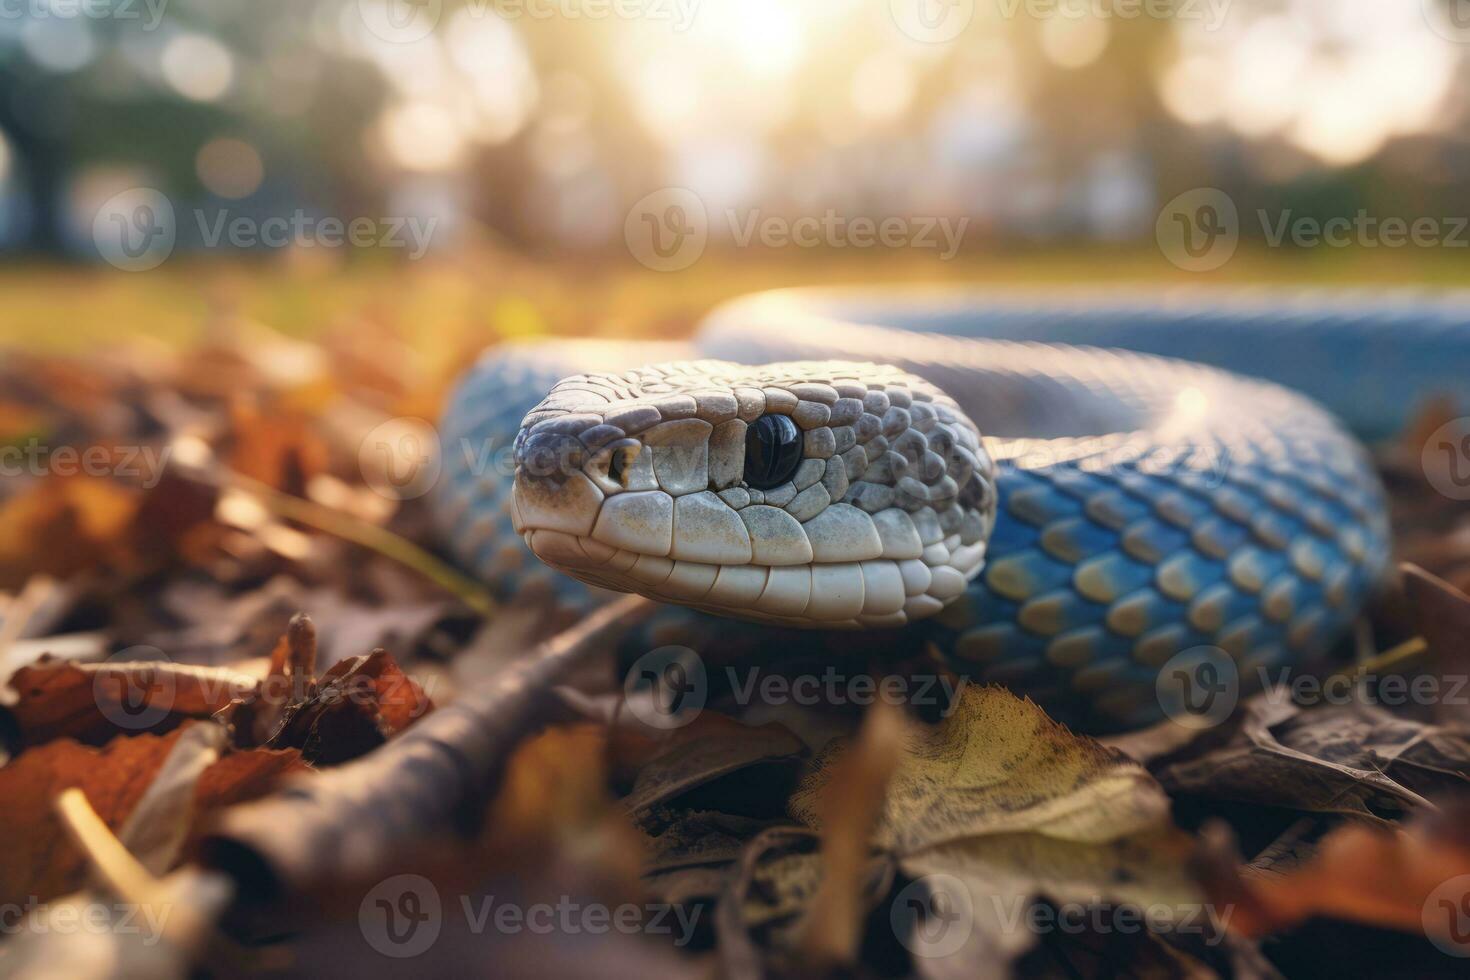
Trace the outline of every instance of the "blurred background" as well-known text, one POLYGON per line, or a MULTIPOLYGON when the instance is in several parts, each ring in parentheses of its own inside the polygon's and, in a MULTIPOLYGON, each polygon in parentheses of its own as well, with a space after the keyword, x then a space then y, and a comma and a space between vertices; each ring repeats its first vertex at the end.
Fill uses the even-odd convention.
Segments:
POLYGON ((233 309, 297 334, 351 318, 410 321, 418 328, 497 333, 675 332, 720 298, 757 287, 827 280, 1461 282, 1470 236, 1456 219, 1470 211, 1470 4, 1460 0, 249 0, 0 0, 0 338, 66 345, 135 334, 188 339, 214 310, 233 309), (1354 221, 1352 233, 1313 240, 1310 222, 1354 221), (1380 223, 1392 219, 1433 229, 1407 242, 1380 223))

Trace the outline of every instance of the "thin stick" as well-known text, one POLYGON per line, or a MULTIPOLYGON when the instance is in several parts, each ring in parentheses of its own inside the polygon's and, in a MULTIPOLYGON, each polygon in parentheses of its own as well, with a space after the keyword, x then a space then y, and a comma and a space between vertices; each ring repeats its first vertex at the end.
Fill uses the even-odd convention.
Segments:
POLYGON ((389 862, 411 847, 448 832, 469 833, 477 826, 502 765, 520 740, 545 723, 552 689, 582 661, 611 652, 614 637, 648 614, 655 605, 642 597, 628 596, 600 608, 521 659, 461 693, 456 701, 435 711, 369 755, 309 778, 292 781, 284 792, 228 810, 204 843, 205 863, 231 873, 251 898, 270 900, 283 888, 307 892, 328 882, 372 873, 371 862, 389 862))
POLYGON ((493 617, 498 611, 497 603, 483 586, 411 542, 392 532, 342 512, 303 498, 284 493, 252 478, 230 471, 223 482, 229 487, 255 496, 274 514, 304 524, 374 551, 415 571, 457 597, 475 612, 487 618, 493 617))
POLYGON ((1350 681, 1355 680, 1367 674, 1381 674, 1401 667, 1417 658, 1428 650, 1427 641, 1422 637, 1414 637, 1347 670, 1339 672, 1331 677, 1331 681, 1350 681))

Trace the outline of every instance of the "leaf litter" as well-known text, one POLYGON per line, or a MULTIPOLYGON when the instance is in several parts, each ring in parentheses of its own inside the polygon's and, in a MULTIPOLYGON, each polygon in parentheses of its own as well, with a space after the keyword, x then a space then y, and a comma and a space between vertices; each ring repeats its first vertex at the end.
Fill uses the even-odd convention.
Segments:
MULTIPOLYGON (((223 314, 195 349, 14 358, 1 367, 0 441, 95 450, 93 472, 68 472, 64 458, 0 484, 0 727, 7 755, 0 771, 0 896, 42 924, 93 914, 109 927, 68 943, 42 927, 0 940, 0 971, 100 976, 272 973, 379 974, 396 965, 374 947, 363 909, 411 907, 381 889, 408 874, 441 898, 440 934, 414 969, 560 975, 1159 976, 1260 976, 1368 956, 1396 933, 1395 965, 1426 976, 1454 972, 1456 880, 1470 874, 1466 813, 1470 711, 1450 690, 1465 680, 1470 627, 1470 514, 1428 489, 1417 448, 1437 411, 1380 454, 1404 567, 1333 659, 1308 667, 1349 694, 1333 701, 1276 689, 1244 702, 1224 724, 1201 732, 1169 725, 1099 740, 1069 731, 1005 690, 963 684, 938 720, 880 703, 865 714, 823 705, 748 706, 721 699, 674 732, 644 728, 623 703, 615 646, 645 610, 631 599, 579 623, 541 594, 494 596, 443 559, 423 499, 390 500, 370 490, 358 450, 373 427, 396 416, 430 417, 481 339, 448 337, 434 359, 375 323, 299 341, 223 314), (630 910, 630 930, 494 928, 494 914, 539 905, 630 910), (117 919, 120 903, 194 910, 147 945, 117 919), (1434 698, 1385 698, 1399 684, 1435 683, 1434 698)), ((916 670, 877 659, 868 670, 916 670)))

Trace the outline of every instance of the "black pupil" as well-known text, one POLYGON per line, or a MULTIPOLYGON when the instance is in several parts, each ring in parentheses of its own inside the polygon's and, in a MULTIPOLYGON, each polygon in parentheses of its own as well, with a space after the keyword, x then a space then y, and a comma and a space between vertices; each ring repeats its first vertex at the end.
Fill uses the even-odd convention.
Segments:
POLYGON ((744 472, 745 481, 749 486, 762 490, 773 488, 790 480, 801 460, 803 440, 799 429, 788 415, 764 415, 747 427, 744 472))

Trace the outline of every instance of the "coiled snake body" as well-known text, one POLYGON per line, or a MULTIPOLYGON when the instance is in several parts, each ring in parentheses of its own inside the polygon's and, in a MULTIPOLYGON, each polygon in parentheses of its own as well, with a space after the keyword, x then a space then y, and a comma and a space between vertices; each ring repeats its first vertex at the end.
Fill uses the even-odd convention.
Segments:
MULTIPOLYGON (((455 554, 504 595, 545 571, 526 550, 583 582, 785 628, 892 630, 933 643, 957 672, 1032 696, 1065 720, 1091 728, 1134 727, 1160 714, 1154 686, 1161 667, 1186 650, 1217 647, 1250 679, 1321 652, 1340 635, 1388 564, 1384 495, 1366 453, 1338 417, 1366 437, 1394 432, 1427 392, 1465 393, 1470 333, 1458 303, 1355 296, 1011 297, 942 292, 787 291, 743 299, 714 312, 691 345, 566 343, 494 348, 460 385, 442 420, 446 472, 435 508, 455 554), (514 467, 486 465, 484 448, 513 447, 514 467)), ((729 621, 670 614, 684 639, 729 637, 729 621)), ((593 602, 599 594, 557 575, 565 602, 593 602)), ((812 642, 809 634, 780 634, 783 643, 812 642)))

